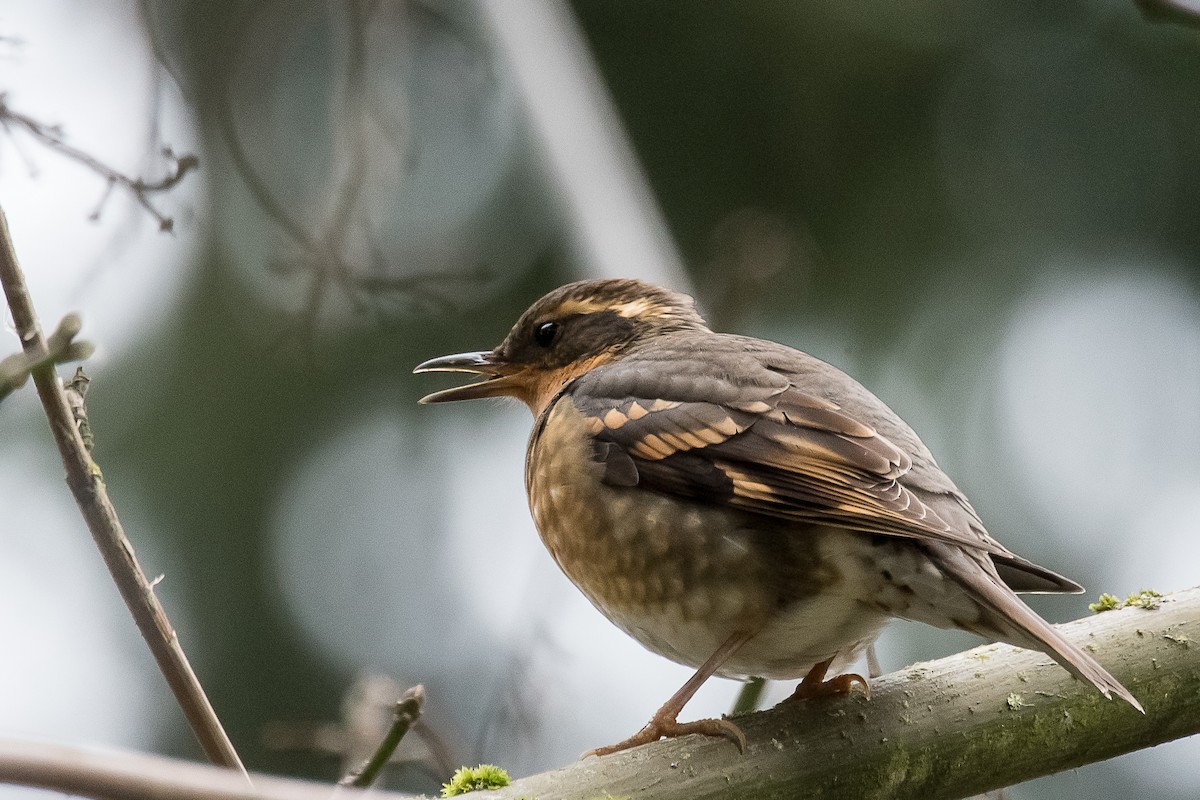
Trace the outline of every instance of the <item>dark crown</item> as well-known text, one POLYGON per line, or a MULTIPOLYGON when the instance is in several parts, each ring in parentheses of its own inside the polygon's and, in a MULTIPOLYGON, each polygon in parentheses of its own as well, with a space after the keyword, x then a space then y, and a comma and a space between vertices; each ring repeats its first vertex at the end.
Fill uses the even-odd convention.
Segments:
POLYGON ((550 315, 562 316, 606 312, 626 319, 648 323, 656 327, 681 328, 706 326, 703 318, 696 312, 693 299, 687 295, 669 290, 635 279, 602 279, 581 281, 565 285, 543 297, 525 314, 531 318, 550 315))

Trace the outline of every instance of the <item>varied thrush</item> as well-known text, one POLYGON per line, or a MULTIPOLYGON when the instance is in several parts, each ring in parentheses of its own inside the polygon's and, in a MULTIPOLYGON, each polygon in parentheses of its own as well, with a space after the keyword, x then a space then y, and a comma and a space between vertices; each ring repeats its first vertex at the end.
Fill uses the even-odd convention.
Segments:
POLYGON ((1012 553, 988 534, 979 516, 910 427, 867 389, 833 366, 779 343, 710 331, 689 297, 632 279, 577 281, 538 299, 494 350, 441 357, 419 365, 414 372, 468 372, 485 379, 428 395, 423 404, 508 395, 526 403, 535 417, 524 470, 529 503, 540 536, 560 568, 608 619, 653 652, 698 670, 640 732, 600 754, 690 732, 727 736, 744 748, 743 734, 729 720, 676 721, 683 707, 709 676, 802 678, 796 697, 845 692, 866 681, 856 674, 824 679, 850 665, 894 616, 966 631, 1044 652, 1072 673, 1142 710, 1137 700, 1097 662, 1024 604, 1014 592, 1077 593, 1079 584, 1012 553))

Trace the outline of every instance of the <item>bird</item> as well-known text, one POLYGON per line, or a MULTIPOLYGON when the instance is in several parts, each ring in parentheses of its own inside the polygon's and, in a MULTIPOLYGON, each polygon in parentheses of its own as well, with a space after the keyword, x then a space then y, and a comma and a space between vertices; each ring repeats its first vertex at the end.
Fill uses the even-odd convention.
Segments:
POLYGON ((693 733, 727 737, 744 752, 745 736, 729 719, 677 720, 686 703, 709 677, 801 679, 792 700, 870 690, 863 676, 845 672, 893 618, 906 618, 1040 651, 1111 699, 1114 694, 1142 712, 1139 701, 1089 654, 1072 643, 1022 601, 1016 593, 1080 593, 1081 585, 1009 551, 988 533, 979 515, 909 425, 864 386, 834 366, 782 343, 710 330, 689 296, 632 278, 570 282, 535 301, 494 349, 430 359, 413 371, 473 373, 479 380, 426 395, 425 404, 498 397, 517 398, 535 418, 524 465, 528 503, 540 537, 561 570, 605 617, 652 652, 697 670, 641 730, 621 742, 590 752, 600 756, 659 740, 693 733))

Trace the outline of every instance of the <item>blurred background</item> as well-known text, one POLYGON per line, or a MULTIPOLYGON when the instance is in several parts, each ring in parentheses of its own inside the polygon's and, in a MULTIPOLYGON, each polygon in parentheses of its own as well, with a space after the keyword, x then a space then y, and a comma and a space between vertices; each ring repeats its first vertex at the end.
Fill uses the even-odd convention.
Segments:
MULTIPOLYGON (((521 476, 529 413, 500 403, 418 408, 416 399, 448 382, 409 373, 424 358, 494 345, 529 302, 565 281, 619 273, 692 291, 716 328, 773 338, 825 358, 859 378, 914 426, 1006 546, 1086 584, 1089 596, 1032 599, 1052 621, 1079 618, 1100 591, 1179 590, 1200 582, 1200 33, 1143 19, 1130 1, 1018 2, 548 2, 302 2, 9 0, 0 7, 0 89, 5 102, 127 175, 158 179, 172 168, 161 148, 198 154, 201 168, 152 202, 174 233, 120 189, 9 123, 0 133, 0 196, 45 327, 76 308, 99 352, 87 365, 97 458, 124 523, 233 739, 250 768, 329 779, 342 771, 344 705, 373 673, 428 687, 426 736, 410 737, 389 785, 432 792, 446 767, 493 761, 520 775, 559 765, 635 731, 690 672, 647 653, 595 613, 546 556, 527 513, 521 476)), ((23 390, 0 408, 0 734, 135 747, 194 758, 200 754, 106 576, 72 503, 33 391, 23 390)), ((1200 741, 1184 741, 1015 787, 1013 798, 1192 798, 1200 778, 1200 741)), ((974 646, 972 637, 896 623, 879 645, 885 670, 974 646)), ((728 710, 739 686, 714 679, 684 713, 692 718, 728 710)), ((20 349, 6 334, 0 355, 20 349)))

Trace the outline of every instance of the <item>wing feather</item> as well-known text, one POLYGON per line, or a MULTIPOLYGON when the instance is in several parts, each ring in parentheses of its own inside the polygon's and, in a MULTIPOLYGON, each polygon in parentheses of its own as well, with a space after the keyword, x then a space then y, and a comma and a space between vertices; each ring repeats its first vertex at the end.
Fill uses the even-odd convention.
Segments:
MULTIPOLYGON (((829 524, 876 534, 937 540, 992 551, 991 541, 969 530, 958 530, 902 482, 913 466, 912 457, 867 422, 848 413, 830 400, 802 391, 788 382, 776 386, 759 376, 743 398, 728 385, 731 379, 704 375, 689 383, 687 374, 661 375, 662 366, 619 363, 584 376, 568 393, 584 418, 587 429, 598 441, 618 447, 621 456, 633 460, 639 486, 681 496, 734 506, 775 519, 829 524), (697 397, 718 396, 725 402, 708 402, 697 397)), ((628 466, 612 470, 615 479, 628 486, 628 466)), ((596 448, 597 458, 616 457, 616 450, 596 448)))

